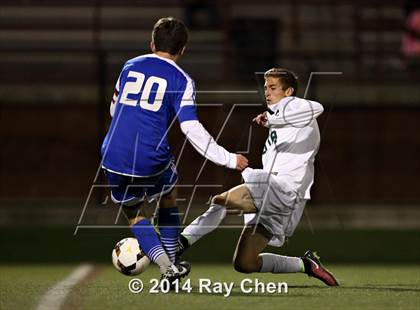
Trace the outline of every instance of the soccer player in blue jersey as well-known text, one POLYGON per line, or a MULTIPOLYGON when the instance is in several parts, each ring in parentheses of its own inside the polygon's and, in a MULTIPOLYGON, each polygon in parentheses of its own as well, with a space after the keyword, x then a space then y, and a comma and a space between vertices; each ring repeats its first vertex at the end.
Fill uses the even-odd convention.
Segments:
POLYGON ((168 142, 167 133, 174 119, 178 119, 182 131, 197 151, 205 157, 216 164, 241 171, 247 167, 248 161, 243 155, 231 153, 219 146, 198 120, 196 111, 194 82, 176 63, 184 52, 188 37, 188 30, 182 21, 169 17, 160 19, 154 26, 150 46, 153 53, 131 59, 126 62, 117 81, 110 110, 112 121, 102 146, 102 166, 105 171, 111 190, 112 201, 121 205, 127 217, 133 233, 137 239, 142 250, 146 253, 150 260, 158 264, 163 278, 171 282, 184 276, 189 272, 188 264, 174 264, 180 223, 176 203, 177 192, 175 186, 178 177, 168 142), (158 215, 159 239, 152 224, 141 207, 146 199, 149 202, 157 199, 158 215))

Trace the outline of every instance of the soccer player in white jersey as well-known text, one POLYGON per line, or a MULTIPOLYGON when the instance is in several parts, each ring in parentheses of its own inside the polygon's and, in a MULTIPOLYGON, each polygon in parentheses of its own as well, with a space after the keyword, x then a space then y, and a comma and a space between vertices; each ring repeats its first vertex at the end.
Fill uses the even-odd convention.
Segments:
POLYGON ((124 213, 127 217, 133 233, 137 239, 141 248, 152 261, 158 264, 163 278, 172 282, 189 273, 189 264, 175 264, 175 254, 180 231, 179 227, 180 223, 176 202, 177 192, 175 186, 178 178, 168 140, 167 133, 175 119, 178 119, 182 131, 198 152, 216 164, 241 171, 247 167, 248 160, 243 155, 231 153, 219 146, 198 120, 196 111, 194 82, 176 63, 184 52, 188 37, 188 30, 182 22, 171 17, 160 19, 154 26, 150 46, 152 53, 131 59, 126 62, 117 81, 110 111, 113 118, 102 146, 102 167, 105 171, 111 190, 112 201, 122 206, 124 213), (150 201, 157 200, 158 208, 157 224, 160 232, 160 240, 142 205, 145 200, 150 201))
POLYGON ((287 238, 291 237, 300 220, 306 203, 310 198, 310 191, 314 176, 314 160, 320 144, 320 135, 316 119, 324 110, 320 103, 295 97, 298 85, 296 76, 292 71, 281 68, 274 68, 267 71, 264 76, 265 80, 264 89, 268 112, 264 112, 253 119, 255 123, 268 128, 268 136, 262 154, 263 169, 246 168, 242 173, 244 183, 212 198, 210 208, 183 230, 180 237, 178 255, 206 234, 216 228, 227 214, 244 214, 245 225, 237 245, 233 261, 234 267, 237 271, 245 273, 260 272, 283 273, 295 273, 302 272, 319 279, 329 286, 337 286, 338 282, 328 270, 324 268, 315 252, 308 251, 301 257, 291 257, 262 252, 269 245, 281 247, 287 238))

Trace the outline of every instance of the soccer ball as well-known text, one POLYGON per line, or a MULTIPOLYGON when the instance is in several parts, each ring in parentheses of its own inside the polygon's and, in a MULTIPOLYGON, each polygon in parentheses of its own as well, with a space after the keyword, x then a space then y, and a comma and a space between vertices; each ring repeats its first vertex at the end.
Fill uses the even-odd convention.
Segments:
POLYGON ((125 275, 137 275, 145 271, 150 263, 149 259, 141 249, 139 246, 137 239, 129 237, 121 240, 115 246, 112 252, 112 262, 116 269, 125 275))

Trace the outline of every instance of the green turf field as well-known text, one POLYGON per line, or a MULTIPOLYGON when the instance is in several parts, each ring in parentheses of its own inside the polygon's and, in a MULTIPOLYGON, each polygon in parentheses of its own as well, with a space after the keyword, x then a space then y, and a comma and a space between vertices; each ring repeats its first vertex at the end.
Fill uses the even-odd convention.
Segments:
MULTIPOLYGON (((109 265, 96 265, 92 274, 74 288, 68 296, 62 308, 69 309, 192 309, 274 309, 420 309, 420 265, 329 265, 330 269, 334 272, 341 282, 342 286, 338 288, 325 287, 322 283, 303 274, 287 275, 259 274, 244 275, 236 272, 228 265, 214 265, 198 264, 193 266, 190 278, 193 289, 191 293, 150 294, 150 279, 158 276, 158 270, 154 265, 139 277, 145 284, 144 290, 139 294, 131 294, 128 289, 128 283, 131 278, 121 275, 109 265), (239 284, 244 278, 257 279, 263 282, 288 282, 288 293, 274 294, 247 294, 240 291, 239 284), (223 297, 222 294, 198 293, 198 278, 208 278, 214 281, 235 282, 235 287, 230 297, 223 297)), ((50 287, 68 275, 77 266, 69 265, 0 265, 0 286, 1 298, 0 309, 27 309, 36 308, 41 297, 50 287)))

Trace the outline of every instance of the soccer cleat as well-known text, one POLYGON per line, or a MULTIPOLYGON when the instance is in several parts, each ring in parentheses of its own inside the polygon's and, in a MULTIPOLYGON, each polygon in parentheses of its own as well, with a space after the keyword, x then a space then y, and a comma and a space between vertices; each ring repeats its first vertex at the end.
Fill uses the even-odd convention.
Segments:
POLYGON ((166 279, 170 282, 169 283, 172 290, 174 287, 174 282, 179 281, 190 273, 191 269, 191 265, 188 261, 183 261, 176 264, 177 265, 172 265, 168 267, 165 273, 161 275, 161 281, 166 279))
POLYGON ((176 262, 178 262, 181 256, 189 247, 190 246, 187 238, 181 234, 180 233, 178 241, 178 245, 176 253, 176 262))
POLYGON ((332 273, 327 270, 322 264, 319 257, 316 252, 309 251, 308 249, 302 258, 304 265, 305 269, 305 273, 312 277, 316 278, 320 280, 329 286, 339 286, 339 284, 332 273))
POLYGON ((187 276, 190 273, 191 269, 191 264, 187 261, 182 261, 178 263, 178 268, 180 267, 184 270, 185 270, 182 276, 183 277, 187 276))

